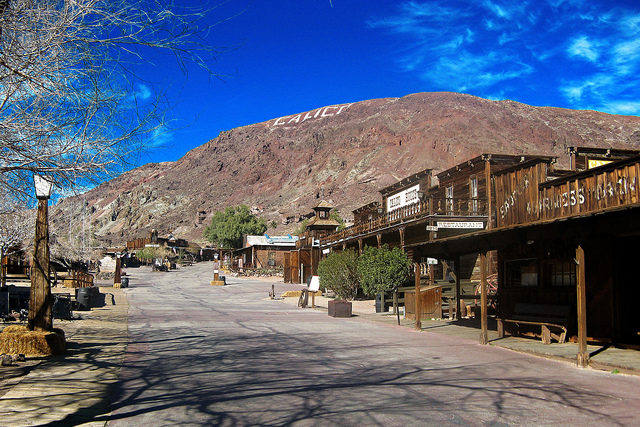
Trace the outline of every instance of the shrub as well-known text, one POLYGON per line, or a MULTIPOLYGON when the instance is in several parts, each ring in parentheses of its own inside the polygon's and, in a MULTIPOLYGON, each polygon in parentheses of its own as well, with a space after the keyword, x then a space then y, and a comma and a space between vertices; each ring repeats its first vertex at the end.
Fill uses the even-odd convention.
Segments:
POLYGON ((323 288, 327 288, 333 290, 339 299, 350 300, 354 298, 359 284, 357 270, 357 255, 355 251, 351 250, 347 250, 340 252, 333 252, 320 262, 318 268, 318 272, 320 280, 320 284, 323 288))
POLYGON ((410 260, 401 248, 397 248, 389 249, 386 244, 381 248, 366 246, 362 254, 358 259, 357 266, 359 281, 365 295, 369 296, 373 296, 379 292, 391 290, 401 285, 410 277, 412 264, 410 260))

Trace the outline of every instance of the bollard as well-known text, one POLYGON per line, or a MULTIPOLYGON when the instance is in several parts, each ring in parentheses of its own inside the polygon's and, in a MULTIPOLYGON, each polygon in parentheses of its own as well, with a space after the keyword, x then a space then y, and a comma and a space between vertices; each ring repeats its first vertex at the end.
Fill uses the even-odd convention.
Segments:
POLYGON ((271 299, 273 300, 275 295, 275 291, 274 289, 275 285, 273 284, 272 283, 271 299))

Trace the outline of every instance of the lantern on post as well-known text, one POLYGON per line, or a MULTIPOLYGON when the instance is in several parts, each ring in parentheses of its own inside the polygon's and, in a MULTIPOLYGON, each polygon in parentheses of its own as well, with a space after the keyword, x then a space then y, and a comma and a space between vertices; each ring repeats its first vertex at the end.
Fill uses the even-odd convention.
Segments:
POLYGON ((48 201, 52 192, 53 180, 49 177, 34 175, 34 183, 36 196, 38 200, 38 205, 35 232, 33 259, 31 269, 31 284, 29 305, 28 330, 52 331, 52 307, 49 268, 50 261, 48 219, 48 201))

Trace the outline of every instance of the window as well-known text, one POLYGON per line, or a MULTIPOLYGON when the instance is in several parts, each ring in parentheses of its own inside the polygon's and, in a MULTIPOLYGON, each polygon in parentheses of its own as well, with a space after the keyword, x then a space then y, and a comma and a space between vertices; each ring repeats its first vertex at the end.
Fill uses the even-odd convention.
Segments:
POLYGON ((576 286, 576 266, 575 262, 567 260, 551 260, 546 263, 546 267, 550 278, 550 282, 552 286, 576 286))
POLYGON ((505 261, 505 267, 506 283, 510 286, 533 287, 538 286, 538 266, 537 261, 534 257, 529 259, 524 259, 505 261))
POLYGON ((400 199, 400 195, 396 196, 395 196, 389 199, 389 208, 391 208, 392 209, 397 207, 400 206, 401 201, 400 199))
POLYGON ((453 185, 449 185, 451 186, 446 187, 446 214, 449 215, 453 215, 454 211, 453 189, 453 185))
POLYGON ((322 210, 320 211, 319 212, 319 218, 323 218, 321 219, 327 218, 327 211, 322 210))
POLYGON ((272 267, 275 266, 276 262, 276 252, 271 251, 269 252, 268 253, 268 260, 267 262, 268 266, 272 267))
POLYGON ((469 189, 471 202, 470 205, 470 212, 473 216, 478 214, 478 181, 476 176, 471 176, 469 182, 469 189))

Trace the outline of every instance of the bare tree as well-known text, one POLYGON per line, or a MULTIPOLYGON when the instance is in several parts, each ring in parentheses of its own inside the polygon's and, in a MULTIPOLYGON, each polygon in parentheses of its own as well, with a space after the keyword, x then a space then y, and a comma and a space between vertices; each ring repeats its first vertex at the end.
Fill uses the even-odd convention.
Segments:
POLYGON ((3 287, 6 285, 6 270, 4 262, 4 257, 10 255, 17 250, 24 249, 25 242, 33 238, 33 218, 29 211, 1 209, 0 212, 0 264, 1 268, 0 274, 0 281, 3 287))
POLYGON ((172 0, 0 0, 0 184, 14 193, 31 194, 31 174, 36 173, 50 175, 60 187, 73 187, 118 171, 131 154, 144 146, 144 138, 164 124, 162 96, 150 101, 136 94, 139 80, 132 70, 156 51, 172 53, 183 68, 187 62, 198 64, 211 72, 209 65, 220 52, 207 44, 211 23, 212 15, 221 4, 208 5, 203 2, 189 2, 199 5, 193 8, 176 6, 172 0))

